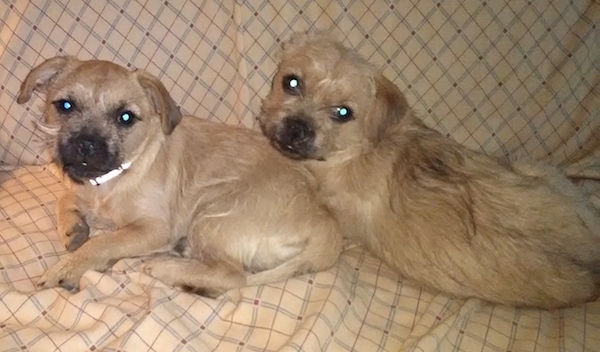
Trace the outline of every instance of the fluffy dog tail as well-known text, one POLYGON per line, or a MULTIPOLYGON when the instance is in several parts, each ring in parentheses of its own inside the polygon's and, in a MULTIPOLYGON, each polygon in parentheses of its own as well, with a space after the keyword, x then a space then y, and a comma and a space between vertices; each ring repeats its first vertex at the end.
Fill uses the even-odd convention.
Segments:
POLYGON ((541 178, 545 179, 548 185, 551 189, 565 198, 565 201, 573 205, 577 218, 572 221, 578 221, 590 231, 591 235, 597 237, 597 241, 593 242, 586 242, 585 248, 573 248, 574 251, 572 260, 577 264, 588 268, 592 273, 596 284, 600 286, 600 210, 595 207, 590 200, 588 195, 584 190, 577 187, 558 169, 552 166, 540 163, 532 163, 521 160, 517 160, 510 163, 514 171, 525 176, 541 178), (581 253, 587 253, 583 257, 581 253))

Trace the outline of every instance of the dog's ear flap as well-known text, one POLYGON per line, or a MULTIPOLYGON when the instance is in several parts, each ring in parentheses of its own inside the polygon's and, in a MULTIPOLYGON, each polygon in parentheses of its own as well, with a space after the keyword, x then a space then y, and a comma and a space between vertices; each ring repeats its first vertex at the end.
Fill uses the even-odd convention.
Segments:
POLYGON ((282 43, 282 48, 284 53, 288 52, 300 47, 304 46, 308 43, 322 38, 332 40, 332 34, 321 30, 312 29, 304 32, 296 32, 290 35, 288 39, 282 43))
POLYGON ((377 126, 377 130, 373 131, 376 139, 379 140, 388 128, 397 124, 405 117, 409 111, 408 103, 404 95, 396 85, 385 77, 380 73, 374 74, 375 100, 373 111, 374 118, 379 120, 370 125, 377 126))
POLYGON ((51 58, 43 62, 43 63, 32 69, 21 84, 19 93, 17 97, 17 101, 20 105, 30 100, 33 92, 37 91, 45 94, 49 84, 58 74, 62 72, 71 64, 80 60, 67 56, 56 56, 58 57, 51 58))
POLYGON ((152 102, 156 113, 161 116, 161 120, 163 132, 167 135, 170 135, 176 126, 178 125, 182 118, 182 113, 175 102, 159 79, 144 71, 138 71, 138 79, 140 84, 152 102))
POLYGON ((292 34, 287 40, 282 43, 282 48, 284 52, 304 45, 314 37, 314 32, 310 31, 305 32, 297 32, 292 34))

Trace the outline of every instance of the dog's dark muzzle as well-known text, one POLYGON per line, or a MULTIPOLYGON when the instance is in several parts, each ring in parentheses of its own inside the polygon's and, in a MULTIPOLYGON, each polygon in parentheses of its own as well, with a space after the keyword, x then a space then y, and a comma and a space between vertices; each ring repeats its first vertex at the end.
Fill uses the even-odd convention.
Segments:
POLYGON ((296 159, 300 159, 311 158, 314 153, 315 147, 315 138, 316 134, 314 129, 311 124, 307 119, 302 117, 291 116, 283 119, 281 123, 278 127, 273 140, 275 147, 288 157, 296 159))
POLYGON ((60 161, 64 170, 73 180, 78 181, 95 178, 101 176, 114 169, 119 167, 120 164, 117 156, 110 152, 105 139, 97 135, 89 133, 83 133, 70 138, 64 143, 60 144, 58 150, 60 161))

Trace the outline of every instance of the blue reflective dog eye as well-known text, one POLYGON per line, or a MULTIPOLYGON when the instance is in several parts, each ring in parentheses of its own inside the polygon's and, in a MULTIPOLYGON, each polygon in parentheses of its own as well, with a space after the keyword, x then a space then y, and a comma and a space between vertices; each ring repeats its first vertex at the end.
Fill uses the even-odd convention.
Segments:
POLYGON ((127 125, 133 122, 134 118, 134 114, 133 113, 129 111, 124 111, 126 112, 123 112, 119 115, 118 120, 121 124, 127 125))
POLYGON ((61 99, 59 100, 53 102, 53 103, 57 110, 64 113, 73 111, 75 104, 70 101, 65 99, 61 99))
POLYGON ((341 107, 335 107, 335 109, 333 113, 333 119, 339 122, 343 122, 350 121, 353 117, 353 112, 350 108, 343 106, 339 106, 341 107))
POLYGON ((286 75, 283 79, 283 87, 284 91, 291 95, 300 95, 302 90, 302 83, 299 77, 298 77, 294 75, 286 75))

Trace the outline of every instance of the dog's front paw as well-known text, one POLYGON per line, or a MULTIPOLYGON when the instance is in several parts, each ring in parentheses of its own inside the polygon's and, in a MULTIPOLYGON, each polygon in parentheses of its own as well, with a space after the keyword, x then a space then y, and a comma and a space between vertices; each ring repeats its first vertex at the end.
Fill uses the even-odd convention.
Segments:
POLYGON ((69 254, 45 272, 38 282, 38 286, 44 288, 58 287, 58 286, 62 287, 71 292, 77 292, 79 288, 79 281, 84 272, 88 269, 85 260, 74 254, 69 254))
POLYGON ((61 237, 63 244, 68 251, 73 252, 86 242, 89 237, 90 229, 88 225, 85 220, 80 218, 80 220, 74 223, 67 227, 61 226, 59 228, 59 233, 61 237))
POLYGON ((155 258, 145 264, 143 268, 143 272, 169 286, 176 286, 178 282, 177 281, 177 273, 181 271, 181 267, 178 262, 176 262, 163 258, 155 258))

